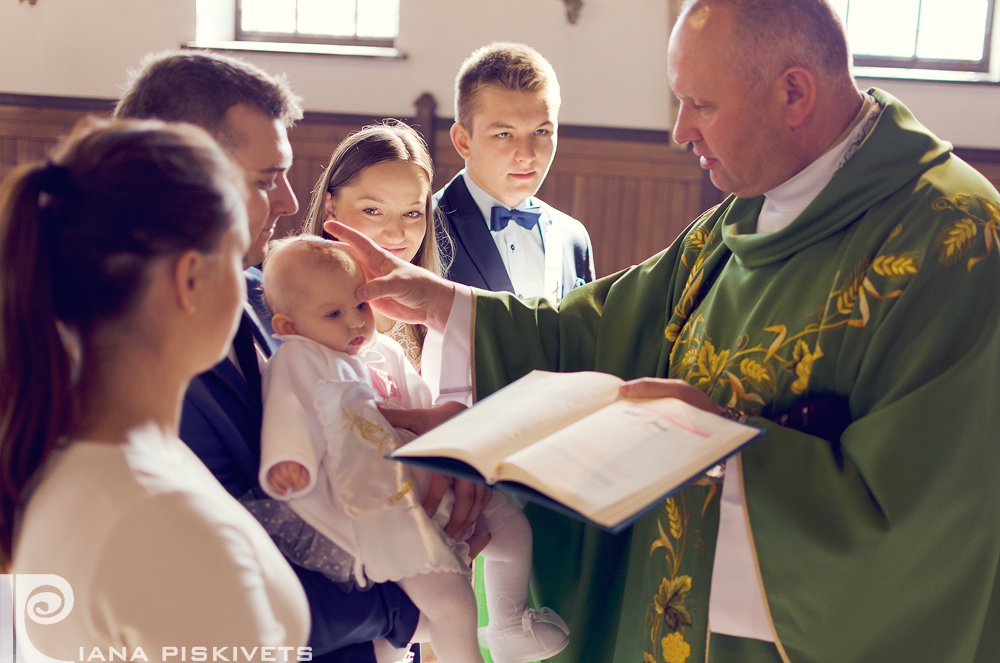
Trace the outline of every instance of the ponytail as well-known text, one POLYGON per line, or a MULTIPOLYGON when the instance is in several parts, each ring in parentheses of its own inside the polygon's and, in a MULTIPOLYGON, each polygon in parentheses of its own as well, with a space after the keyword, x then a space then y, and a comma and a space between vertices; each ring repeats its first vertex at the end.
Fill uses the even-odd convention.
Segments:
POLYGON ((53 450, 60 435, 64 434, 74 414, 70 359, 59 333, 54 307, 51 258, 43 227, 47 220, 46 207, 50 205, 54 196, 45 189, 60 187, 59 178, 69 178, 66 168, 49 163, 21 168, 9 176, 0 191, 0 331, 0 459, 0 569, 6 572, 11 564, 16 515, 27 484, 53 450))
POLYGON ((71 438, 84 420, 101 414, 90 411, 89 392, 100 379, 104 351, 92 344, 97 328, 124 321, 137 309, 150 282, 149 268, 158 258, 178 255, 189 250, 212 252, 227 229, 246 220, 241 183, 232 163, 206 132, 193 126, 150 121, 105 122, 89 119, 82 121, 56 151, 53 161, 17 168, 0 187, 0 573, 12 565, 18 515, 26 503, 32 482, 62 438, 71 438))

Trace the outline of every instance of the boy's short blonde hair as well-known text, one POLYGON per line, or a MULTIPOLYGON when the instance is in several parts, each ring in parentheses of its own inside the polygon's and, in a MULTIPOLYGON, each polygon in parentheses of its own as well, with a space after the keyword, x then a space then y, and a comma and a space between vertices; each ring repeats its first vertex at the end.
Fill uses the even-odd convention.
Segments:
POLYGON ((337 269, 349 274, 361 269, 350 253, 332 241, 311 235, 297 235, 270 242, 262 267, 264 278, 263 289, 265 302, 272 315, 281 313, 288 314, 301 290, 301 279, 308 279, 310 270, 320 268, 337 269))
POLYGON ((472 120, 478 95, 484 87, 491 86, 510 91, 521 92, 533 92, 542 90, 551 115, 557 117, 561 101, 559 84, 554 70, 550 63, 534 49, 524 44, 505 42, 496 42, 475 50, 462 64, 456 78, 455 89, 455 121, 464 126, 467 132, 472 133, 472 120))

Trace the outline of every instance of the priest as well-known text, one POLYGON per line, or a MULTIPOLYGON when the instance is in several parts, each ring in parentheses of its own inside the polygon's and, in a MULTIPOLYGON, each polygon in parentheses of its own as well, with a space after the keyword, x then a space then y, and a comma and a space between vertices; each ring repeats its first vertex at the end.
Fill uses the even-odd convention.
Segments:
MULTIPOLYGON (((568 619, 572 630, 570 647, 555 660, 627 663, 705 661, 1000 661, 1000 295, 1000 198, 993 187, 917 121, 901 102, 881 90, 857 90, 842 25, 825 0, 698 0, 686 4, 669 40, 668 78, 680 106, 673 139, 690 144, 716 186, 732 195, 692 223, 673 245, 644 263, 574 290, 558 306, 477 291, 425 276, 348 233, 372 280, 358 292, 396 319, 427 323, 443 344, 444 362, 482 398, 533 369, 605 371, 630 380, 623 394, 636 397, 669 395, 766 429, 766 435, 715 473, 664 502, 622 535, 613 536, 537 507, 527 507, 535 533, 535 587, 538 599, 568 619)), ((455 389, 455 379, 443 375, 443 390, 455 389)))

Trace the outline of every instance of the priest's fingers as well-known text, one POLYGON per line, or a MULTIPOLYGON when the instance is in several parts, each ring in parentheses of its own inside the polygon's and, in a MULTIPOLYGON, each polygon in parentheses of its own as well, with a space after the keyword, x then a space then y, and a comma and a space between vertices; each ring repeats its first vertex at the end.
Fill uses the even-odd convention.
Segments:
POLYGON ((391 319, 412 324, 424 324, 437 331, 443 331, 449 315, 455 294, 455 284, 417 266, 399 259, 380 247, 368 237, 336 221, 329 220, 324 223, 324 229, 340 240, 342 245, 350 251, 361 267, 367 282, 356 293, 361 301, 370 301, 379 312, 391 319))
POLYGON ((620 387, 619 393, 622 397, 637 399, 668 398, 675 398, 714 414, 721 414, 724 410, 702 391, 682 380, 655 378, 641 378, 636 380, 628 381, 620 387))
POLYGON ((455 502, 450 520, 444 528, 445 533, 454 538, 460 538, 468 528, 473 525, 489 501, 492 494, 485 486, 473 482, 456 479, 454 482, 455 502))
POLYGON ((371 301, 376 308, 392 319, 415 324, 425 324, 436 331, 442 332, 450 314, 456 291, 456 285, 419 267, 405 263, 394 269, 387 275, 370 279, 358 291, 358 297, 363 301, 371 301))
POLYGON ((431 473, 429 486, 423 502, 423 507, 428 517, 432 517, 437 510, 444 495, 450 486, 452 481, 451 477, 436 473, 431 473))
POLYGON ((489 531, 477 525, 472 534, 465 542, 469 547, 469 558, 474 559, 484 549, 491 539, 491 535, 489 531))
POLYGON ((345 246, 358 262, 361 267, 366 279, 383 276, 393 269, 395 261, 406 264, 378 246, 375 242, 365 235, 345 225, 333 220, 329 220, 323 223, 324 230, 336 238, 338 242, 345 246))

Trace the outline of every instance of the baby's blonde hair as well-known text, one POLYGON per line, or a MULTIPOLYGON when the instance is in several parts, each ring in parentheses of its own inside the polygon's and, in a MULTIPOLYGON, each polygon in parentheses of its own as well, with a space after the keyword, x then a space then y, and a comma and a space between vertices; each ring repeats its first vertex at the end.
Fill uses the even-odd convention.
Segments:
POLYGON ((301 290, 301 278, 309 278, 310 269, 335 269, 351 275, 360 271, 360 267, 349 252, 332 241, 313 235, 297 235, 270 242, 262 267, 264 276, 263 290, 265 302, 272 315, 282 313, 287 314, 301 290))

